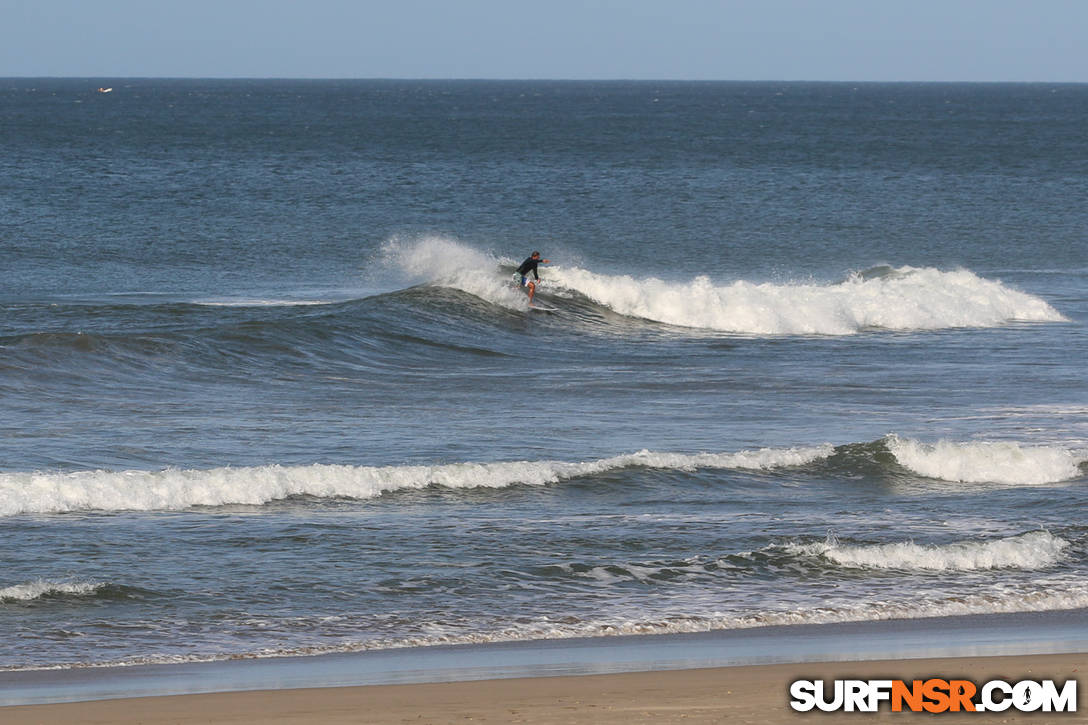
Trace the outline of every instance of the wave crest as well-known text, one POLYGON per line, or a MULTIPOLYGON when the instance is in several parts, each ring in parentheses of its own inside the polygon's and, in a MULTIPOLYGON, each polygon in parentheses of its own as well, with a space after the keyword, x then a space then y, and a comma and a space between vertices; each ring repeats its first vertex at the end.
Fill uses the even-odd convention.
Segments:
POLYGON ((885 445, 900 465, 922 476, 955 482, 976 483, 988 482, 1015 485, 1032 485, 1054 483, 1075 478, 1081 475, 1080 464, 1085 461, 1071 450, 1049 446, 1023 446, 1014 442, 959 442, 941 441, 933 445, 892 435, 885 438, 885 445))
POLYGON ((833 538, 821 543, 785 545, 786 551, 795 555, 817 557, 843 567, 862 568, 949 571, 969 571, 1006 568, 1037 569, 1050 567, 1057 563, 1070 545, 1068 541, 1044 531, 1036 531, 1017 536, 985 542, 959 542, 943 545, 920 545, 910 542, 854 546, 841 544, 833 538))
POLYGON ((199 470, 127 471, 89 471, 69 473, 0 473, 0 515, 7 516, 29 513, 55 513, 83 510, 180 510, 196 506, 259 505, 294 496, 367 499, 398 490, 420 489, 435 485, 451 488, 500 488, 516 485, 544 485, 618 469, 634 467, 685 470, 704 468, 764 469, 801 465, 834 453, 830 444, 808 448, 770 449, 732 453, 684 454, 646 451, 587 462, 531 461, 376 467, 319 464, 304 466, 269 466, 199 470))
POLYGON ((0 603, 23 602, 58 596, 91 596, 96 594, 106 585, 96 582, 58 582, 41 579, 31 582, 0 588, 0 603))
POLYGON ((680 326, 759 335, 801 334, 850 335, 868 329, 909 330, 932 330, 969 327, 993 327, 1016 321, 1054 322, 1066 319, 1042 299, 1010 288, 998 281, 984 279, 967 270, 948 271, 903 267, 878 275, 859 273, 836 285, 754 283, 741 281, 723 285, 704 275, 679 284, 653 278, 638 279, 628 276, 607 276, 585 270, 558 267, 549 272, 549 279, 621 314, 680 326))
MULTIPOLYGON (((849 275, 844 281, 832 284, 798 283, 777 284, 740 281, 725 283, 703 275, 686 282, 603 274, 559 262, 542 270, 547 292, 565 297, 581 297, 621 315, 684 327, 756 335, 852 335, 868 329, 921 330, 994 327, 1020 321, 1055 322, 1067 319, 1041 298, 1006 286, 1000 281, 985 279, 965 269, 949 271, 927 268, 882 266, 849 275)), ((480 251, 455 240, 439 236, 417 238, 394 237, 384 244, 380 267, 406 281, 436 285, 460 290, 507 309, 526 309, 526 296, 509 284, 509 275, 518 260, 480 251)))
POLYGON ((517 262, 480 251, 454 240, 438 236, 429 236, 417 239, 410 239, 397 236, 390 239, 383 245, 380 267, 410 283, 425 283, 460 290, 496 305, 514 310, 527 309, 527 296, 510 284, 511 278, 504 269, 509 268, 511 273, 517 262))

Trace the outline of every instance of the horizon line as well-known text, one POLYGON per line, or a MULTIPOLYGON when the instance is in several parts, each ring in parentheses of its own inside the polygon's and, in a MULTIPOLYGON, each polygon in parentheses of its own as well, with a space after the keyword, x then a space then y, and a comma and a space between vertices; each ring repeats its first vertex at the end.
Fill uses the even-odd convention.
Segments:
POLYGON ((777 78, 757 79, 721 79, 611 77, 589 78, 539 77, 481 77, 345 76, 208 76, 168 75, 164 76, 90 75, 63 76, 59 75, 16 75, 11 76, 0 76, 1 80, 107 80, 122 81, 145 80, 209 80, 240 81, 350 81, 457 82, 503 82, 598 83, 617 82, 640 83, 774 83, 847 84, 1018 84, 1087 85, 1088 81, 1050 80, 938 80, 915 79, 886 80, 777 78))

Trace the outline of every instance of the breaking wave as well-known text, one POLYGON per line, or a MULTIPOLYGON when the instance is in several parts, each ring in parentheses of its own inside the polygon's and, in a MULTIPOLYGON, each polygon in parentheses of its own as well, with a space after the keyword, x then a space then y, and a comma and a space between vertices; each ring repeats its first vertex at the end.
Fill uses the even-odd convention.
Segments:
POLYGON ((968 541, 941 545, 920 545, 910 542, 867 545, 845 545, 832 538, 825 542, 806 544, 788 544, 784 547, 787 552, 806 557, 816 557, 843 567, 886 569, 948 571, 968 571, 1005 568, 1038 569, 1049 567, 1059 562, 1070 543, 1045 531, 1036 531, 1017 536, 985 542, 968 541))
POLYGON ((381 268, 400 276, 401 280, 413 283, 427 283, 459 290, 513 311, 527 309, 527 298, 520 290, 511 285, 512 272, 517 263, 512 259, 485 253, 453 240, 441 237, 426 237, 422 239, 405 239, 396 236, 384 244, 382 249, 381 268))
POLYGON ((792 334, 849 335, 868 329, 907 330, 933 330, 969 327, 993 327, 1016 321, 1060 321, 1065 318, 1040 298, 1010 288, 997 281, 984 279, 966 270, 949 271, 903 267, 888 275, 875 277, 857 274, 838 284, 757 284, 740 280, 726 285, 703 275, 685 283, 672 283, 653 278, 613 277, 575 268, 558 268, 549 274, 557 283, 621 314, 682 326, 749 334, 773 335, 792 334))
POLYGON ((1051 446, 1023 446, 1014 442, 959 442, 941 441, 933 445, 892 435, 885 439, 885 445, 900 465, 922 476, 954 482, 977 483, 987 482, 1017 485, 1048 484, 1072 479, 1082 475, 1080 467, 1085 461, 1084 456, 1068 449, 1051 446))
POLYGON ((476 488, 500 488, 516 485, 544 485, 625 468, 647 468, 691 471, 702 468, 764 469, 802 465, 834 453, 831 445, 805 448, 771 449, 725 453, 684 454, 646 451, 586 462, 530 461, 374 467, 317 464, 306 466, 268 466, 203 470, 123 471, 90 471, 67 473, 0 473, 0 515, 7 516, 29 513, 55 513, 86 510, 180 510, 196 506, 259 505, 293 496, 368 499, 393 491, 440 486, 453 489, 476 488))
POLYGON ((419 647, 638 635, 666 635, 749 629, 773 626, 812 625, 1065 610, 1088 607, 1088 589, 1082 584, 1058 582, 969 595, 909 597, 894 600, 833 602, 818 606, 727 612, 679 614, 657 617, 631 612, 630 616, 602 614, 592 619, 569 616, 539 616, 517 623, 470 631, 447 621, 424 627, 428 632, 414 635, 295 646, 262 648, 243 652, 140 656, 110 661, 69 662, 40 666, 5 666, 1 670, 42 670, 153 664, 173 664, 227 660, 307 656, 419 647))
POLYGON ((59 582, 40 579, 35 581, 0 588, 0 603, 25 602, 44 598, 62 596, 88 596, 97 594, 105 585, 97 582, 59 582))
MULTIPOLYGON (((560 262, 543 270, 547 291, 562 296, 583 298, 619 314, 677 326, 754 335, 852 335, 867 330, 932 330, 994 327, 1016 322, 1059 322, 1067 319, 1045 301, 964 269, 946 271, 933 268, 883 267, 852 274, 842 282, 830 284, 723 282, 704 275, 685 282, 602 274, 560 262)), ((510 309, 525 309, 525 296, 509 285, 509 274, 516 260, 481 252, 456 241, 438 236, 414 240, 394 238, 385 245, 383 263, 414 280, 457 289, 510 309)))
POLYGON ((501 488, 519 485, 540 486, 589 477, 617 470, 641 468, 690 472, 700 469, 764 470, 815 465, 821 475, 868 475, 901 478, 895 464, 918 476, 954 482, 1036 485, 1074 480, 1084 475, 1086 453, 1054 446, 1025 446, 1015 443, 966 443, 944 442, 933 445, 891 435, 874 443, 770 448, 733 452, 688 454, 645 450, 596 460, 572 462, 554 460, 451 463, 438 465, 360 466, 336 464, 286 465, 152 470, 0 473, 0 516, 81 511, 136 511, 181 510, 199 506, 262 505, 292 497, 367 499, 398 491, 423 489, 434 486, 450 489, 501 488))

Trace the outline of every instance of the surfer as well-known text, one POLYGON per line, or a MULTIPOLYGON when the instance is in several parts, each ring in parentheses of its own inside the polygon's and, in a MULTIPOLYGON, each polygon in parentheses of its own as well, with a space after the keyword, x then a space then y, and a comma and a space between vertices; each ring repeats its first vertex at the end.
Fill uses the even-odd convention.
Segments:
POLYGON ((533 251, 530 257, 525 260, 517 269, 516 271, 520 278, 520 287, 527 287, 528 293, 529 305, 532 305, 534 295, 536 286, 539 282, 538 265, 542 263, 546 264, 551 261, 547 259, 541 259, 540 251, 533 251), (530 281, 528 275, 533 274, 534 280, 530 281))

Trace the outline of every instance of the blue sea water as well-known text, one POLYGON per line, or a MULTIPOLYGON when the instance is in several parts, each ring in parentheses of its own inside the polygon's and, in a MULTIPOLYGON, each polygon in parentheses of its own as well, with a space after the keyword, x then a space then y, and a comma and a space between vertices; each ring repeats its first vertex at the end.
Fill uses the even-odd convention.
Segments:
POLYGON ((266 657, 456 644, 673 633, 1088 609, 1088 239, 1088 85, 555 82, 113 80, 0 79, 0 668, 11 670, 266 657), (534 249, 544 253, 540 299, 556 311, 531 311, 511 272, 534 249))

